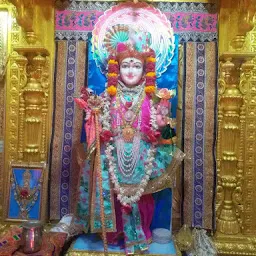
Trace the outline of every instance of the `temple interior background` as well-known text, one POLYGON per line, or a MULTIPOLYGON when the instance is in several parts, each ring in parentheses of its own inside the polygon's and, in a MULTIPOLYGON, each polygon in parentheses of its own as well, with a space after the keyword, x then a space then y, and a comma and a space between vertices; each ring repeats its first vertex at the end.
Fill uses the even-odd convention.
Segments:
MULTIPOLYGON (((177 37, 177 88, 178 93, 176 114, 178 145, 186 156, 176 178, 176 185, 172 190, 172 228, 175 235, 185 223, 190 228, 206 229, 218 251, 218 255, 256 255, 256 172, 256 15, 256 0, 231 0, 157 1, 153 0, 147 2, 164 13, 173 26, 174 33, 177 37), (200 113, 203 107, 195 102, 204 102, 203 117, 200 113), (195 139, 199 143, 194 147, 195 139)), ((117 1, 19 0, 0 0, 0 199, 1 233, 14 224, 20 223, 25 219, 34 219, 41 220, 50 225, 58 222, 64 215, 74 212, 76 202, 78 181, 77 176, 83 157, 83 150, 80 143, 83 113, 73 102, 73 95, 79 95, 82 87, 90 84, 93 74, 88 79, 88 66, 93 69, 90 53, 90 43, 91 33, 99 17, 107 10, 121 2, 117 1), (28 206, 18 199, 15 189, 20 181, 35 198, 28 206), (25 172, 26 169, 33 169, 32 175, 25 172), (67 61, 72 55, 74 62, 67 61)), ((177 256, 190 242, 185 233, 176 243, 177 256)))

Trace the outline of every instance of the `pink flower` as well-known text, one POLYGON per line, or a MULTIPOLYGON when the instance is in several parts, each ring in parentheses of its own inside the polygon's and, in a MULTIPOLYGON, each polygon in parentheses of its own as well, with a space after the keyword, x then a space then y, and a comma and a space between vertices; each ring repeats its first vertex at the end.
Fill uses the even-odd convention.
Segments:
POLYGON ((175 91, 173 90, 168 90, 167 88, 163 88, 161 89, 157 92, 157 96, 162 99, 167 100, 168 100, 174 96, 175 96, 175 91))
POLYGON ((126 45, 123 43, 118 43, 117 46, 117 52, 122 52, 128 50, 126 45))

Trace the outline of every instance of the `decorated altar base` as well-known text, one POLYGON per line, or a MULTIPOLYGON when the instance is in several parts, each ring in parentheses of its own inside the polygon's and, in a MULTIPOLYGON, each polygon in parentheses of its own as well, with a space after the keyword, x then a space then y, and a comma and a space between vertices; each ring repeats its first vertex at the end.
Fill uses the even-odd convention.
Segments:
MULTIPOLYGON (((103 243, 100 237, 95 234, 91 234, 87 235, 82 235, 77 238, 69 250, 68 255, 71 256, 90 256, 95 255, 102 256, 104 255, 103 248, 103 243)), ((149 246, 149 250, 148 253, 144 253, 147 255, 165 255, 172 256, 176 255, 176 252, 175 247, 173 242, 171 241, 170 243, 166 244, 151 243, 149 246)), ((121 250, 119 246, 110 246, 109 244, 108 249, 108 254, 109 256, 120 255, 124 255, 125 253, 123 249, 122 248, 121 250)), ((137 254, 135 255, 139 255, 141 254, 137 254)))

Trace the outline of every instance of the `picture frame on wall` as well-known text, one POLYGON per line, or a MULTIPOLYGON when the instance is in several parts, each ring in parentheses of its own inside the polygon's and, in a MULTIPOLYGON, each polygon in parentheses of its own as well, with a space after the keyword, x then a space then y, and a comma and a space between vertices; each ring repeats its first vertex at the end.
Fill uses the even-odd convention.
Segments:
POLYGON ((47 208, 46 200, 47 196, 47 167, 46 163, 19 163, 11 162, 9 166, 9 177, 7 186, 6 191, 4 212, 5 220, 15 222, 15 221, 38 220, 45 220, 46 216, 47 208))

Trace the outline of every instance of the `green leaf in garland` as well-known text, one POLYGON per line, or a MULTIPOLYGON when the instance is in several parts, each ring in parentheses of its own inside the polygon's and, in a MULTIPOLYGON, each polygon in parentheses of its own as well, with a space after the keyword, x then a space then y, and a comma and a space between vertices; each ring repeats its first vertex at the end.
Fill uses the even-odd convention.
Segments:
POLYGON ((171 129, 170 124, 167 124, 162 130, 161 134, 163 139, 170 139, 171 137, 171 129))
POLYGON ((171 128, 170 124, 167 124, 162 130, 161 134, 163 139, 169 139, 174 137, 175 135, 176 137, 176 133, 174 129, 172 128, 171 128))

